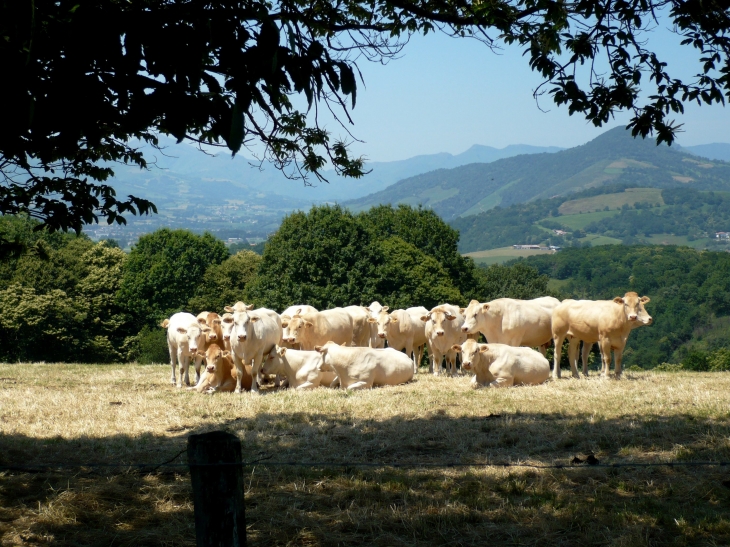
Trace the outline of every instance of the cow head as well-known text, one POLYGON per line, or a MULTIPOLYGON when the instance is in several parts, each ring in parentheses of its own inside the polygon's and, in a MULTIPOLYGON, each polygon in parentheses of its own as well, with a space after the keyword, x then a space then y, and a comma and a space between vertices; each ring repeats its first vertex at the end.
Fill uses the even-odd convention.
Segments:
POLYGON ((386 305, 375 318, 372 317, 368 319, 369 323, 377 325, 378 332, 377 333, 379 338, 385 339, 391 324, 394 326, 399 322, 397 318, 387 313, 388 308, 386 305))
POLYGON ((368 312, 370 318, 376 318, 383 309, 388 310, 388 306, 384 307, 377 301, 373 301, 366 309, 368 312))
POLYGON ((451 349, 457 352, 461 353, 462 366, 464 370, 472 370, 479 364, 483 357, 487 356, 489 349, 488 344, 478 344, 474 339, 469 339, 460 345, 453 345, 451 349))
POLYGON ((235 342, 240 343, 246 342, 252 334, 253 324, 261 319, 257 314, 249 313, 249 311, 236 311, 232 313, 233 318, 233 322, 230 333, 231 344, 235 342))
POLYGON ((224 309, 227 312, 231 313, 240 312, 244 312, 252 310, 254 306, 252 305, 247 305, 240 301, 232 306, 225 306, 224 309))
POLYGON ((461 328, 462 332, 470 334, 475 334, 479 332, 479 317, 488 313, 493 306, 489 303, 481 303, 476 300, 471 300, 468 306, 461 312, 464 316, 464 322, 461 328))
POLYGON ((230 341, 231 334, 233 326, 234 321, 233 314, 229 313, 225 313, 221 318, 221 325, 222 337, 224 341, 230 341))
POLYGON ((261 371, 262 374, 269 375, 279 374, 282 369, 282 360, 285 356, 287 348, 276 345, 272 348, 263 361, 261 371))
POLYGON ((448 322, 455 320, 458 317, 445 308, 438 306, 430 311, 426 316, 422 316, 420 319, 426 323, 431 322, 433 331, 437 336, 443 336, 445 333, 445 329, 448 322))
POLYGON ((333 346, 337 345, 333 342, 330 341, 321 346, 315 346, 314 350, 321 354, 322 361, 317 365, 317 370, 321 372, 328 371, 335 371, 335 370, 332 364, 332 358, 330 354, 329 349, 333 346))
POLYGON ((628 292, 622 297, 615 297, 612 302, 623 306, 623 310, 626 318, 630 324, 638 326, 645 325, 652 325, 653 319, 644 308, 644 304, 650 302, 650 298, 646 296, 640 298, 636 292, 628 292))
POLYGON ((297 314, 292 317, 288 324, 288 337, 284 340, 290 343, 301 343, 303 333, 307 329, 311 329, 314 325, 312 322, 305 319, 306 315, 302 316, 297 314))
POLYGON ((177 327, 177 333, 182 339, 178 338, 178 344, 187 345, 189 352, 194 355, 197 353, 199 347, 204 347, 205 343, 205 334, 197 321, 192 323, 187 327, 177 327))
POLYGON ((210 312, 204 311, 205 312, 200 312, 197 316, 197 322, 203 326, 207 325, 207 319, 210 312))
POLYGON ((230 359, 230 352, 222 350, 221 347, 216 344, 211 344, 207 349, 205 353, 206 365, 206 371, 212 374, 215 373, 222 364, 223 360, 230 359))

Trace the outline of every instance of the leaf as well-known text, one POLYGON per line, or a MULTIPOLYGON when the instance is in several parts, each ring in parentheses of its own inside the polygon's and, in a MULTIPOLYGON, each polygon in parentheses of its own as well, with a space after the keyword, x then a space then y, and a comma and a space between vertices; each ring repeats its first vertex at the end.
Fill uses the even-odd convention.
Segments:
POLYGON ((244 113, 239 101, 235 101, 232 111, 231 128, 230 135, 227 144, 232 153, 233 157, 240 149, 243 141, 245 129, 244 126, 244 113))

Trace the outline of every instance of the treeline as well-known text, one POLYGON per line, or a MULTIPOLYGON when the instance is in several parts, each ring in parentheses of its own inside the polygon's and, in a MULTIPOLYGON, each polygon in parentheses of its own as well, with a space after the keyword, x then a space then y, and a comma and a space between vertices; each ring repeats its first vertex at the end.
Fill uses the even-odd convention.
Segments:
POLYGON ((655 320, 651 326, 638 328, 631 332, 624 355, 626 366, 636 365, 647 369, 664 363, 685 364, 686 368, 705 370, 730 367, 730 253, 704 251, 700 252, 686 247, 666 246, 629 246, 611 245, 579 249, 566 249, 555 254, 532 257, 521 262, 537 268, 540 273, 557 280, 564 297, 580 299, 609 299, 633 290, 652 299, 646 308, 655 320))
POLYGON ((322 207, 286 216, 279 230, 264 244, 262 256, 246 249, 231 256, 223 242, 210 234, 197 235, 185 230, 161 229, 142 237, 128 255, 110 241, 95 243, 86 237, 38 230, 37 223, 22 217, 0 216, 0 239, 14 244, 0 265, 0 352, 1 361, 140 362, 167 362, 167 350, 161 320, 180 310, 197 314, 202 309, 222 312, 223 306, 241 300, 280 311, 295 303, 308 303, 320 309, 379 301, 393 308, 421 305, 431 307, 444 302, 465 305, 471 299, 488 300, 499 297, 531 298, 547 294, 548 278, 525 264, 480 268, 457 252, 459 234, 430 210, 383 206, 355 215, 339 207, 322 207))

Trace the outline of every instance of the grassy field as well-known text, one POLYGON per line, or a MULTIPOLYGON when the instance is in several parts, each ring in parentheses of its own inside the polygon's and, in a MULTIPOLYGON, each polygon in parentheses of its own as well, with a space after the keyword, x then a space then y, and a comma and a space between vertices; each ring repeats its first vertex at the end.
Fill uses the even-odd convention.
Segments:
POLYGON ((523 257, 535 256, 552 253, 552 251, 545 251, 518 249, 513 249, 512 246, 468 253, 464 255, 473 258, 477 264, 500 264, 516 258, 523 257))
POLYGON ((589 224, 603 219, 617 215, 620 212, 617 210, 613 210, 611 211, 601 211, 590 213, 586 213, 560 216, 550 219, 543 219, 555 221, 571 230, 583 229, 589 224))
MULTIPOLYGON (((421 374, 409 385, 352 393, 323 389, 317 391, 205 396, 169 387, 167 366, 0 365, 0 465, 37 465, 57 462, 154 463, 172 459, 183 464, 187 435, 221 428, 241 437, 246 461, 269 457, 278 461, 390 462, 418 464, 461 462, 469 467, 267 467, 265 460, 244 470, 249 545, 516 545, 706 546, 730 544, 730 484, 726 467, 591 468, 584 465, 560 469, 503 468, 483 465, 490 463, 568 464, 574 457, 593 453, 601 462, 630 464, 671 461, 730 460, 730 373, 627 373, 623 380, 565 379, 539 386, 494 390, 471 390, 468 377, 446 378, 421 374)), ((33 472, 7 471, 0 473, 0 545, 91 545, 96 546, 195 545, 189 475, 183 470, 79 469, 33 472)))
POLYGON ((564 202, 559 209, 560 215, 570 215, 600 211, 607 207, 612 210, 621 208, 624 204, 633 205, 638 202, 646 202, 656 205, 664 206, 664 201, 661 194, 661 189, 651 188, 631 188, 619 193, 601 195, 564 202))

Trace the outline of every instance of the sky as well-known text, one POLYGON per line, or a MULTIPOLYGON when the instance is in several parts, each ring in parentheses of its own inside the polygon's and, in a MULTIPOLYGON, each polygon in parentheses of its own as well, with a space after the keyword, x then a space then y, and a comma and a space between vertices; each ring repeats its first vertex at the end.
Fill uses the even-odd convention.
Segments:
MULTIPOLYGON (((364 61, 359 63, 365 82, 359 84, 356 107, 352 113, 354 125, 349 127, 353 135, 363 142, 355 142, 350 149, 372 161, 390 161, 439 152, 461 153, 476 143, 501 148, 511 144, 570 147, 585 143, 611 128, 628 123, 629 115, 620 115, 603 127, 597 128, 578 115, 569 116, 567 106, 557 107, 547 95, 540 100, 541 111, 531 94, 541 82, 540 76, 530 70, 528 62, 517 45, 497 55, 478 41, 470 39, 454 39, 438 33, 433 35, 414 37, 404 50, 401 57, 384 66, 364 61)), ((685 114, 675 117, 685 127, 677 142, 682 146, 730 141, 730 107, 686 105, 685 114)), ((678 45, 680 39, 662 27, 651 35, 649 46, 662 57, 670 61, 669 69, 685 76, 697 72, 692 47, 678 45)), ((346 132, 333 121, 326 124, 335 136, 347 136, 346 132)))

